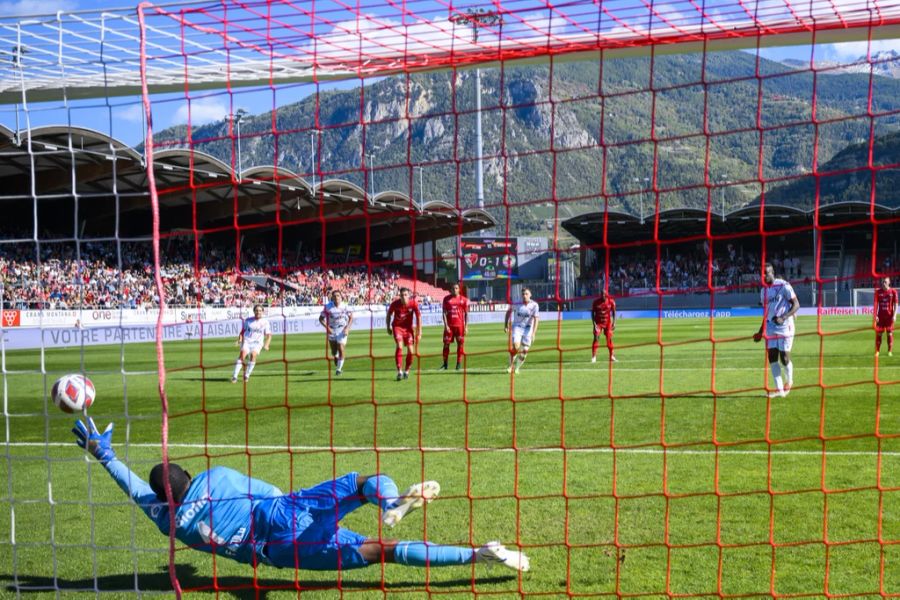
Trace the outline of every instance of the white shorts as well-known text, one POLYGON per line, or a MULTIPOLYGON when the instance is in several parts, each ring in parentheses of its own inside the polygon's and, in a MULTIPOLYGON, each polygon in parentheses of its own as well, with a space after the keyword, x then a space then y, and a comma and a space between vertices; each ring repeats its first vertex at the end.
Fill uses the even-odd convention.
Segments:
POLYGON ((531 327, 513 327, 512 332, 512 340, 514 345, 520 345, 528 348, 532 343, 532 331, 531 327))
POLYGON ((252 343, 244 342, 241 347, 241 352, 245 354, 259 354, 263 347, 263 343, 252 343))
POLYGON ((786 330, 776 331, 769 329, 775 329, 767 327, 766 335, 767 335, 766 345, 767 349, 777 349, 782 352, 790 352, 792 348, 794 337, 794 328, 792 327, 786 330))
POLYGON ((348 338, 348 333, 344 332, 334 335, 329 335, 328 338, 329 342, 334 343, 341 345, 346 345, 348 338))

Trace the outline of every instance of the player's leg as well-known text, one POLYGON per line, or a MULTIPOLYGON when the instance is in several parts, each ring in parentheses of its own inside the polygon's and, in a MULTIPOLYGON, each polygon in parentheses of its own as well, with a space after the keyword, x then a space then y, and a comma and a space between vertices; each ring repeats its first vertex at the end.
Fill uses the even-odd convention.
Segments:
POLYGON ((406 343, 407 345, 407 353, 405 363, 405 368, 403 374, 403 379, 408 379, 410 369, 413 362, 413 359, 416 352, 416 343, 411 334, 407 339, 406 343))
POLYGON ((396 328, 394 332, 395 344, 395 361, 397 372, 397 376, 396 378, 398 381, 402 379, 403 369, 402 370, 403 350, 403 336, 396 328))
POLYGON ((335 358, 336 375, 342 374, 345 359, 346 347, 346 336, 341 336, 335 343, 336 352, 334 352, 335 358))
POLYGON ((882 343, 883 331, 880 327, 876 327, 875 342, 875 356, 879 356, 882 343))
POLYGON ((452 341, 453 337, 452 332, 445 327, 443 335, 442 343, 443 341, 442 356, 443 361, 441 368, 443 370, 448 370, 448 360, 450 352, 450 345, 452 341))
POLYGON ((520 368, 525 362, 530 346, 531 340, 530 332, 523 336, 516 359, 517 363, 515 367, 515 373, 519 373, 520 368))
POLYGON ((613 333, 611 327, 607 327, 604 330, 608 352, 610 362, 618 362, 614 354, 613 333))
POLYGON ((259 348, 252 348, 249 353, 249 360, 248 360, 244 375, 244 381, 248 381, 256 365, 256 361, 259 353, 259 348))
POLYGON ((888 350, 889 356, 892 356, 894 343, 894 334, 893 327, 892 325, 887 328, 887 340, 888 350))
POLYGON ((780 351, 780 361, 783 366, 782 368, 784 383, 784 390, 785 394, 788 394, 793 384, 793 366, 791 358, 791 345, 789 342, 793 337, 782 339, 782 346, 783 350, 780 351))
POLYGON ((489 542, 477 550, 467 547, 438 545, 430 542, 418 541, 379 540, 368 538, 358 548, 359 555, 369 564, 393 563, 417 567, 434 567, 463 566, 478 563, 493 565, 501 565, 516 571, 528 571, 530 567, 530 560, 524 553, 506 548, 498 542, 489 542))
POLYGON ((779 360, 778 340, 774 338, 767 340, 767 346, 768 360, 776 391, 769 396, 784 396, 784 389, 781 366, 779 360))
POLYGON ((244 363, 247 353, 247 351, 243 345, 239 353, 239 356, 235 362, 234 367, 233 374, 231 380, 232 383, 236 383, 239 374, 241 369, 244 365, 244 363))
POLYGON ((459 331, 455 334, 457 346, 456 359, 456 370, 459 371, 462 367, 462 361, 465 354, 465 339, 464 335, 465 331, 463 329, 459 331))
POLYGON ((596 358, 597 352, 599 348, 599 343, 600 333, 597 327, 595 325, 593 334, 592 351, 591 362, 594 363, 596 362, 596 358))

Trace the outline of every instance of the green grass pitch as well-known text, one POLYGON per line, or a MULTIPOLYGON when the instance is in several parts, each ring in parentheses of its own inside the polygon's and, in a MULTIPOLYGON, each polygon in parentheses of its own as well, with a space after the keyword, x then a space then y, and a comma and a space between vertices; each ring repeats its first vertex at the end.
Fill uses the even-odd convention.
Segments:
MULTIPOLYGON (((324 359, 324 335, 276 338, 247 386, 228 383, 236 349, 230 339, 165 344, 172 458, 192 471, 225 464, 291 490, 352 470, 390 473, 401 487, 424 477, 442 482, 442 497, 384 536, 476 545, 494 539, 525 546, 533 570, 523 575, 486 567, 419 570, 392 565, 336 574, 253 568, 182 548, 175 555, 183 587, 208 589, 187 596, 253 598, 296 598, 297 591, 263 589, 298 585, 302 598, 335 598, 337 585, 359 598, 421 598, 433 591, 451 599, 486 592, 501 598, 524 594, 634 595, 657 598, 676 595, 865 595, 900 594, 900 356, 882 356, 876 372, 869 317, 826 318, 819 336, 815 317, 800 318, 794 350, 795 388, 787 399, 764 399, 765 358, 762 346, 749 340, 759 320, 621 320, 617 334, 619 363, 610 370, 603 347, 597 364, 589 364, 590 325, 583 321, 542 322, 536 343, 519 377, 507 376, 504 334, 499 324, 471 327, 465 373, 440 372, 440 329, 426 328, 411 380, 394 382, 392 341, 382 330, 352 332, 344 377, 334 378, 324 359)), ((44 397, 57 375, 85 368, 99 392, 92 414, 100 426, 114 420, 116 450, 143 478, 160 456, 160 407, 153 345, 5 353, 4 389, 7 439, 0 496, 0 597, 51 598, 58 587, 64 597, 135 597, 135 590, 168 594, 167 541, 129 502, 103 470, 74 446, 69 418, 44 397)), ((377 512, 367 505, 345 520, 345 526, 371 536, 379 535, 377 512)))

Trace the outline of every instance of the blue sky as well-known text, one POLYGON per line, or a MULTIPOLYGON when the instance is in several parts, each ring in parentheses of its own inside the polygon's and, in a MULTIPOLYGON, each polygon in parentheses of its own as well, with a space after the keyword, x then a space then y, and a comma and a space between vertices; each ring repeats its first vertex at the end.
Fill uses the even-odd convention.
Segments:
MULTIPOLYGON (((358 86, 359 80, 351 80, 339 84, 327 83, 318 86, 311 84, 279 85, 276 90, 266 89, 235 88, 231 94, 226 91, 192 92, 190 109, 183 93, 154 96, 154 125, 157 130, 187 122, 189 110, 191 123, 196 124, 219 120, 240 108, 258 114, 299 100, 317 91, 358 86)), ((133 145, 141 141, 144 129, 143 108, 138 97, 117 97, 113 98, 69 102, 66 107, 58 103, 30 103, 26 113, 9 105, 0 105, 0 122, 10 127, 19 127, 69 123, 102 131, 133 145)), ((0 0, 0 17, 21 19, 33 13, 36 6, 43 13, 110 10, 129 6, 116 1, 88 0, 0 0)), ((848 62, 865 55, 867 48, 866 41, 818 47, 816 53, 817 60, 841 61, 848 62)), ((563 31, 569 25, 555 13, 552 18, 541 18, 541 2, 534 0, 534 9, 524 9, 518 16, 527 17, 540 28, 563 31)), ((763 49, 763 56, 777 60, 789 59, 810 60, 810 46, 763 49)), ((667 14, 685 24, 696 23, 696 11, 684 0, 671 0, 666 6, 667 14)), ((446 5, 436 0, 420 0, 415 5, 416 14, 424 14, 436 22, 446 22, 446 5)), ((386 3, 369 0, 364 11, 368 14, 382 13, 381 19, 394 19, 399 9, 386 3)), ((612 9, 611 14, 622 14, 641 6, 632 0, 604 0, 612 9)), ((896 40, 873 43, 873 51, 897 48, 896 40)), ((370 39, 375 26, 357 21, 355 25, 370 39)), ((621 20, 608 20, 613 26, 610 32, 625 31, 621 20)), ((764 7, 778 6, 774 0, 756 0, 764 7)), ((317 0, 317 9, 327 6, 328 0, 317 0)), ((518 0, 515 6, 519 10, 524 0, 518 0)), ((840 0, 832 0, 833 6, 840 6, 840 0)), ((530 21, 524 20, 519 25, 528 26, 530 21)), ((438 36, 444 31, 438 26, 438 36)))

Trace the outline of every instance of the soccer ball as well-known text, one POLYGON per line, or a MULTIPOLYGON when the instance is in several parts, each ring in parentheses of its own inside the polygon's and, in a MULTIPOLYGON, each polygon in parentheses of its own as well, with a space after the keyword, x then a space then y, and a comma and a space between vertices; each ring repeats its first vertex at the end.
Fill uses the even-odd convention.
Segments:
POLYGON ((95 388, 91 380, 80 374, 70 374, 62 377, 55 382, 52 388, 51 395, 56 406, 61 410, 67 413, 81 412, 91 406, 96 396, 95 388))

